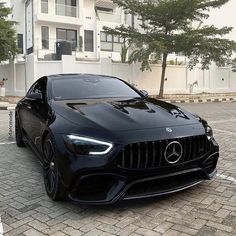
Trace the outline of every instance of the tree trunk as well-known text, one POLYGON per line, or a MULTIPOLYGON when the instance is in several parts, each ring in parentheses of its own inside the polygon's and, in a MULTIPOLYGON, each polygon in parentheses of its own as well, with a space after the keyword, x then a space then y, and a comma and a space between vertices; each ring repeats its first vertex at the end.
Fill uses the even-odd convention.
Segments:
POLYGON ((164 92, 165 75, 166 71, 167 63, 167 58, 168 54, 166 53, 163 54, 162 69, 161 80, 159 94, 159 98, 163 98, 164 92))

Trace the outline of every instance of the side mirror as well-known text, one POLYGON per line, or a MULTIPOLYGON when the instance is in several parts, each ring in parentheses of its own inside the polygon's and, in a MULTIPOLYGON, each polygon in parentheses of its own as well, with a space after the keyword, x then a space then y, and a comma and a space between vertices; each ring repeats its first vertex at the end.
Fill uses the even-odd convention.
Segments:
POLYGON ((140 90, 140 91, 144 97, 148 97, 149 95, 147 91, 145 90, 140 90))
POLYGON ((41 93, 34 93, 29 95, 28 94, 27 98, 34 101, 43 101, 43 97, 41 93))

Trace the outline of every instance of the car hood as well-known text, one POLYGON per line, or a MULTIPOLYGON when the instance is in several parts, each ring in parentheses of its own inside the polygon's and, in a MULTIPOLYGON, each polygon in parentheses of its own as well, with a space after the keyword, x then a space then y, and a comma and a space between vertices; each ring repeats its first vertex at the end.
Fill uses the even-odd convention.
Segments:
POLYGON ((145 99, 137 98, 114 98, 112 99, 90 99, 86 100, 54 101, 52 103, 52 107, 54 111, 66 119, 75 124, 82 127, 88 127, 96 129, 102 128, 111 131, 121 131, 136 130, 157 128, 190 125, 199 123, 199 119, 190 113, 185 111, 174 105, 154 99, 149 98, 145 99))

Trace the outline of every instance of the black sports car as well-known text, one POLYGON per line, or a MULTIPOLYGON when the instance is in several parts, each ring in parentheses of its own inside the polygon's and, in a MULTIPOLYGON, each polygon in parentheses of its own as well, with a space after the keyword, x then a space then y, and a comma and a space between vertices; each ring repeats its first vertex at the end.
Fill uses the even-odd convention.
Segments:
POLYGON ((33 84, 24 98, 18 102, 15 113, 16 123, 16 137, 17 145, 21 147, 28 143, 37 154, 43 167, 45 187, 48 195, 54 200, 68 198, 79 203, 90 204, 102 204, 113 203, 121 199, 131 199, 162 195, 182 190, 195 185, 204 180, 213 178, 216 173, 216 167, 219 155, 219 147, 213 137, 212 130, 205 120, 174 105, 148 97, 144 91, 139 91, 120 79, 107 76, 79 74, 65 74, 43 77, 33 84))

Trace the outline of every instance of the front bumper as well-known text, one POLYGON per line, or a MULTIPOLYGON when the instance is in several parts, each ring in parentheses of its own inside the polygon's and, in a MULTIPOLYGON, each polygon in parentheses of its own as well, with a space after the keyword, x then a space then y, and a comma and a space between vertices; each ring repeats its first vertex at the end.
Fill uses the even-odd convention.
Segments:
POLYGON ((143 198, 163 195, 183 190, 193 186, 205 180, 212 179, 216 173, 216 168, 219 156, 219 147, 213 138, 210 142, 210 151, 196 160, 186 163, 181 163, 177 165, 163 167, 151 169, 134 170, 128 169, 123 169, 118 167, 117 162, 118 156, 124 146, 116 146, 113 151, 106 156, 95 157, 87 156, 81 156, 79 157, 69 152, 64 145, 62 139, 56 138, 57 142, 61 140, 61 142, 57 143, 58 151, 60 176, 64 185, 67 188, 69 200, 70 199, 81 204, 111 204, 121 200, 125 200, 143 198))
POLYGON ((212 179, 217 173, 216 168, 211 174, 207 174, 200 168, 195 168, 187 170, 164 175, 158 175, 146 178, 140 178, 129 182, 119 176, 116 176, 112 174, 104 173, 100 174, 96 174, 85 176, 80 180, 78 185, 75 185, 72 191, 69 195, 69 199, 76 202, 83 204, 93 204, 97 205, 102 204, 112 204, 120 200, 127 200, 145 198, 164 195, 180 191, 194 186, 198 184, 207 179, 212 179), (83 180, 86 179, 91 178, 90 181, 95 181, 94 184, 101 177, 106 177, 101 179, 108 182, 103 182, 105 188, 99 189, 91 184, 87 191, 84 188, 81 192, 81 186, 83 189, 83 180), (110 182, 108 181, 112 179, 114 180, 116 179, 118 181, 110 182))

